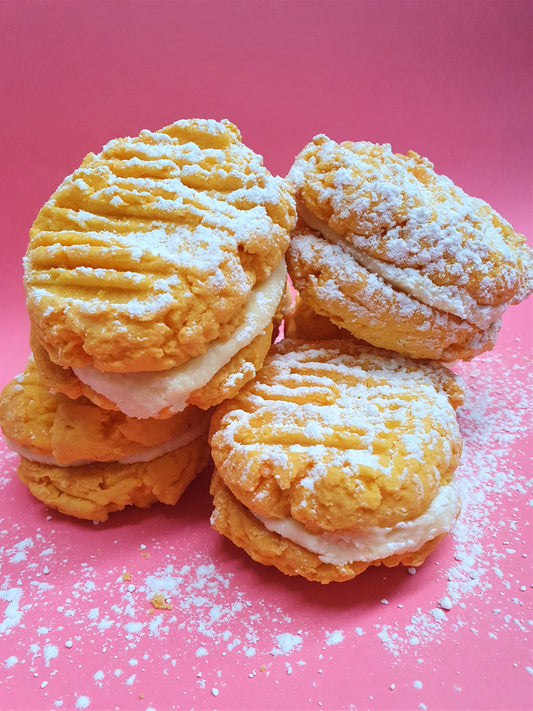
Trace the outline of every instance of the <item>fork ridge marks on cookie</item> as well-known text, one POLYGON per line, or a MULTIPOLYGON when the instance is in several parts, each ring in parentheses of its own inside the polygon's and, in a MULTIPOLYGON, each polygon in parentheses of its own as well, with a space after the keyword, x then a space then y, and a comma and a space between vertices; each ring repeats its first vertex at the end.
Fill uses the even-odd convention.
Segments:
POLYGON ((230 401, 218 407, 211 424, 213 457, 220 474, 235 496, 256 514, 271 516, 273 510, 281 517, 290 515, 311 529, 348 529, 372 522, 377 525, 420 514, 432 499, 438 487, 450 479, 457 465, 461 450, 461 440, 454 411, 462 402, 462 391, 453 373, 438 364, 418 362, 356 343, 335 341, 310 343, 286 340, 275 346, 255 380, 230 401))
POLYGON ((30 243, 24 264, 28 308, 40 340, 58 365, 80 366, 98 363, 102 370, 165 370, 205 351, 211 341, 229 336, 242 320, 242 310, 254 286, 267 278, 279 263, 288 245, 288 230, 295 224, 294 202, 283 180, 271 175, 258 155, 242 143, 239 131, 230 121, 197 120, 179 121, 156 132, 142 131, 138 137, 113 139, 97 154, 89 153, 76 171, 66 178, 39 213, 30 232, 30 243))
POLYGON ((532 259, 530 251, 525 248, 525 237, 516 233, 504 219, 484 201, 470 196, 445 176, 435 173, 431 162, 411 150, 405 155, 393 153, 389 144, 380 145, 362 141, 337 143, 322 135, 316 137, 297 157, 289 177, 296 187, 298 199, 323 222, 368 257, 405 270, 413 270, 437 287, 443 288, 456 286, 465 291, 479 305, 496 306, 518 302, 531 292, 531 277, 526 279, 525 268, 532 259))

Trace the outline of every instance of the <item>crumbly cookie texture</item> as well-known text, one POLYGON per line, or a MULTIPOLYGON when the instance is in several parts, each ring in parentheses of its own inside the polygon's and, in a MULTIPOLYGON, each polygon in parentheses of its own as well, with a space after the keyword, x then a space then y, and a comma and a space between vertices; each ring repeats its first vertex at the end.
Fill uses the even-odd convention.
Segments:
POLYGON ((50 507, 70 516, 93 521, 105 521, 111 513, 122 510, 128 506, 146 508, 157 502, 172 505, 176 504, 188 485, 209 462, 209 451, 204 436, 179 449, 147 462, 124 464, 116 462, 95 463, 76 467, 54 467, 21 457, 18 474, 33 496, 50 507))
MULTIPOLYGON (((217 407, 211 420, 210 439, 217 474, 239 505, 225 494, 221 497, 234 519, 243 506, 253 518, 297 522, 308 535, 334 534, 347 537, 376 528, 400 527, 424 515, 444 486, 450 484, 461 454, 462 442, 454 410, 462 403, 463 394, 456 377, 444 367, 432 362, 417 362, 349 339, 318 342, 286 340, 274 345, 261 371, 237 396, 217 407)), ((248 517, 239 532, 228 536, 245 541, 251 531, 248 517)), ((219 512, 213 517, 214 526, 224 534, 229 530, 221 521, 225 516, 219 512)), ((442 533, 438 533, 420 542, 413 554, 442 533)), ((254 521, 252 528, 266 528, 254 521)), ((277 556, 265 553, 269 560, 277 556)), ((237 525, 228 523, 233 532, 237 525)))
POLYGON ((284 324, 284 334, 286 338, 311 341, 316 340, 332 340, 348 338, 353 338, 352 334, 348 331, 335 325, 331 319, 319 314, 311 308, 308 302, 304 301, 299 293, 296 293, 292 302, 286 312, 284 324))
POLYGON ((101 409, 83 397, 73 400, 63 395, 50 393, 39 378, 34 362, 31 357, 24 371, 5 386, 0 397, 0 424, 9 446, 20 454, 19 476, 35 497, 53 508, 75 517, 98 521, 105 520, 111 512, 120 510, 129 505, 146 507, 157 501, 174 505, 189 483, 209 462, 210 455, 207 438, 210 414, 192 406, 166 420, 136 420, 119 412, 101 409))
POLYGON ((52 394, 45 386, 39 376, 34 360, 30 358, 23 373, 16 377, 5 386, 0 397, 0 425, 6 438, 23 450, 28 450, 28 455, 53 459, 58 465, 67 466, 81 460, 91 460, 97 462, 112 462, 128 458, 143 457, 146 452, 155 451, 168 443, 186 439, 189 432, 195 441, 202 433, 206 441, 210 415, 192 406, 168 419, 163 420, 130 418, 120 412, 101 409, 84 397, 74 400, 62 394, 52 394))
MULTIPOLYGON (((364 142, 344 142, 339 144, 320 134, 300 152, 287 177, 293 188, 300 215, 308 228, 307 232, 337 248, 345 265, 344 277, 352 271, 356 303, 362 298, 361 283, 369 283, 375 293, 387 288, 381 299, 398 301, 404 312, 395 315, 406 323, 405 330, 411 329, 413 313, 421 321, 423 312, 433 311, 432 320, 450 319, 451 338, 459 320, 472 330, 464 358, 491 347, 502 314, 506 308, 527 298, 533 290, 533 252, 505 220, 485 202, 467 195, 448 178, 437 174, 428 160, 411 151, 406 155, 394 154, 388 144, 380 145, 364 142)), ((289 261, 289 273, 295 282, 315 279, 314 253, 302 258, 301 252, 304 247, 301 242, 298 255, 289 261)), ((418 356, 400 341, 398 350, 417 357, 441 358, 438 353, 418 356)), ((376 341, 376 329, 372 326, 366 336, 374 345, 384 345, 376 341)), ((334 290, 321 286, 328 302, 334 290)), ((457 350, 461 352, 465 339, 461 330, 457 350)), ((433 329, 427 317, 426 331, 429 335, 433 329)), ((361 328, 356 324, 352 330, 358 337, 361 328)), ((369 301, 365 304, 370 312, 374 304, 369 301)), ((344 295, 350 297, 343 283, 344 295)))
POLYGON ((442 534, 425 543, 417 551, 394 555, 370 562, 357 561, 336 565, 323 561, 319 555, 268 529, 234 496, 215 470, 211 482, 210 492, 213 498, 214 509, 211 518, 211 524, 216 530, 245 551, 253 560, 264 565, 274 566, 283 573, 290 576, 301 576, 311 581, 326 584, 332 582, 344 582, 352 579, 372 566, 394 567, 400 565, 419 567, 443 538, 442 534))
POLYGON ((427 305, 393 287, 379 276, 368 270, 339 246, 326 240, 317 232, 304 225, 293 231, 286 261, 292 281, 302 300, 316 313, 328 319, 336 326, 373 345, 416 358, 424 358, 450 362, 459 359, 467 360, 493 347, 501 326, 500 319, 484 330, 458 317, 427 305))
MULTIPOLYGON (((238 351, 228 362, 223 365, 205 385, 191 392, 187 399, 188 404, 207 410, 237 393, 244 384, 252 379, 261 366, 273 340, 278 331, 282 313, 281 304, 272 322, 246 346, 238 351)), ((101 408, 113 410, 119 409, 116 403, 100 393, 78 378, 71 368, 64 368, 53 363, 48 354, 32 332, 30 339, 33 354, 41 380, 52 392, 64 394, 71 398, 85 397, 101 408)), ((162 419, 175 416, 171 407, 164 407, 148 419, 162 419)))
POLYGON ((212 341, 229 336, 241 322, 243 309, 254 286, 264 281, 282 260, 296 217, 294 201, 285 181, 270 174, 260 157, 243 144, 238 130, 229 120, 181 120, 156 132, 142 131, 139 136, 112 140, 97 154, 89 153, 75 172, 66 178, 40 211, 33 225, 25 261, 25 282, 28 312, 37 338, 55 364, 65 367, 83 367, 89 365, 106 372, 129 372, 167 370, 205 352, 212 341))
POLYGON ((271 345, 274 332, 274 323, 272 323, 246 347, 242 349, 224 366, 218 372, 206 385, 192 393, 188 399, 189 403, 203 409, 208 409, 233 396, 248 382, 253 378, 262 365, 271 345))

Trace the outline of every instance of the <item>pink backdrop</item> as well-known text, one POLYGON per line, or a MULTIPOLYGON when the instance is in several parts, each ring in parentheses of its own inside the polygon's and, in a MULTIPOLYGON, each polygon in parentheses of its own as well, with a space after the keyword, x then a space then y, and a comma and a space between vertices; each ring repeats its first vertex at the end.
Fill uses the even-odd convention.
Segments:
MULTIPOLYGON (((350 583, 320 587, 258 566, 210 530, 207 476, 198 478, 175 508, 154 507, 148 512, 125 511, 101 526, 69 520, 34 501, 16 477, 17 458, 0 445, 0 489, 4 497, 0 520, 0 707, 7 709, 173 709, 524 709, 532 706, 531 612, 530 421, 531 305, 531 301, 508 311, 496 350, 458 367, 468 388, 462 419, 466 453, 460 472, 464 511, 456 531, 413 576, 406 569, 372 570, 350 583), (149 603, 155 591, 166 594, 172 610, 154 610, 149 603)), ((338 1, 308 0, 149 2, 19 2, 0 2, 1 112, 1 218, 3 223, 0 386, 23 369, 29 351, 21 266, 29 227, 42 203, 88 151, 98 151, 109 138, 157 128, 184 117, 230 118, 273 173, 286 174, 295 154, 318 132, 336 138, 390 142, 395 151, 417 150, 467 191, 490 202, 520 231, 532 236, 532 2, 517 0, 338 1)))

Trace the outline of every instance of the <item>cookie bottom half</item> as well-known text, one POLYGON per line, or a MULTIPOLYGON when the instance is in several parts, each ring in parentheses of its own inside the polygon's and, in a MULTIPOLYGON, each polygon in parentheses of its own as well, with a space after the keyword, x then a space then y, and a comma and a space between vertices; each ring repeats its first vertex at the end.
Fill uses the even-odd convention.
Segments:
POLYGON ((427 556, 431 553, 446 534, 442 534, 424 543, 418 550, 368 562, 358 561, 341 565, 335 565, 323 562, 319 555, 269 530, 243 505, 234 496, 215 469, 212 477, 211 486, 214 508, 211 518, 213 528, 244 550, 253 560, 267 566, 274 566, 284 574, 292 576, 300 575, 310 581, 323 583, 347 581, 354 578, 371 566, 379 566, 394 567, 400 564, 417 567, 422 564, 427 556))
POLYGON ((50 507, 70 516, 93 521, 105 521, 110 513, 122 510, 128 506, 146 508, 157 502, 175 505, 189 484, 208 464, 210 457, 206 438, 203 436, 180 448, 150 461, 125 464, 117 463, 97 463, 76 467, 66 467, 52 466, 21 458, 18 474, 23 483, 27 485, 33 496, 50 507))
POLYGON ((332 244, 310 229, 294 230, 287 256, 290 277, 302 300, 310 310, 330 320, 335 326, 347 330, 355 337, 378 347, 398 352, 416 359, 432 359, 451 363, 457 359, 468 360, 494 346, 501 324, 500 319, 482 329, 452 314, 432 307, 397 289, 364 267, 337 245, 332 244))
MULTIPOLYGON (((274 323, 270 323, 264 332, 255 337, 252 342, 235 354, 211 379, 207 384, 191 393, 188 399, 188 403, 207 410, 237 393, 243 385, 253 378, 262 365, 271 345, 273 337, 274 323)), ((73 399, 85 397, 103 409, 118 410, 118 406, 109 399, 81 381, 70 368, 64 368, 52 362, 45 349, 32 333, 31 340, 31 347, 41 380, 52 392, 64 394, 73 399)), ((175 413, 169 408, 165 408, 153 416, 157 419, 169 418, 175 413)))

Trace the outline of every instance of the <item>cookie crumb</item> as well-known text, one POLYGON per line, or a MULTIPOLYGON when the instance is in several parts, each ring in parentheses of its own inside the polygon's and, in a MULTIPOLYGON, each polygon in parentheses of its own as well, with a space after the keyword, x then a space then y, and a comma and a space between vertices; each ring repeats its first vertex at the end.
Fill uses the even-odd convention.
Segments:
POLYGON ((162 593, 155 593, 151 599, 151 603, 154 609, 167 610, 173 610, 172 605, 168 603, 168 602, 162 593))

